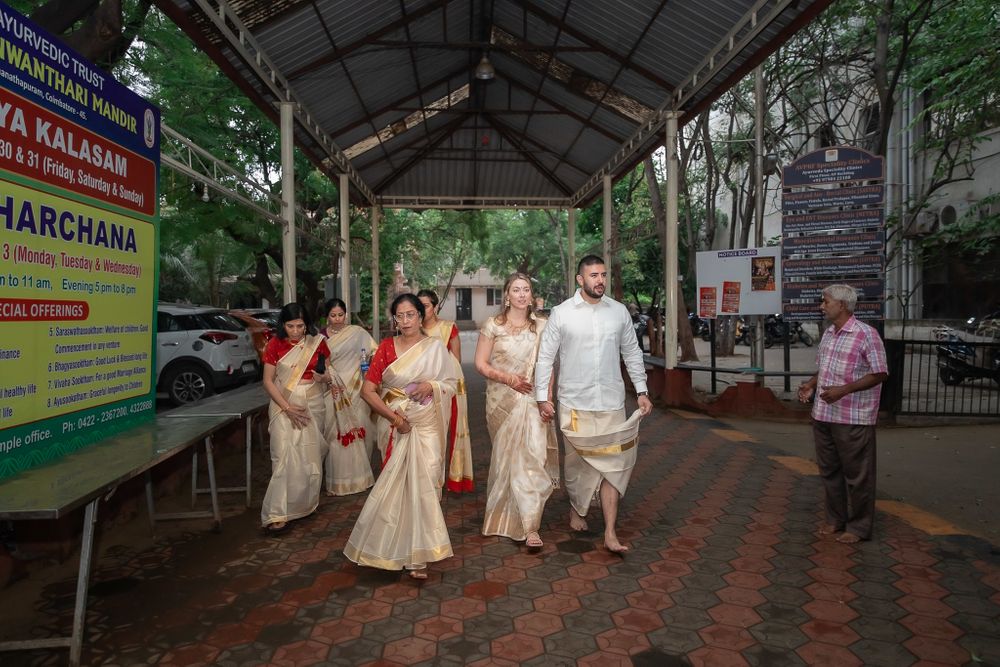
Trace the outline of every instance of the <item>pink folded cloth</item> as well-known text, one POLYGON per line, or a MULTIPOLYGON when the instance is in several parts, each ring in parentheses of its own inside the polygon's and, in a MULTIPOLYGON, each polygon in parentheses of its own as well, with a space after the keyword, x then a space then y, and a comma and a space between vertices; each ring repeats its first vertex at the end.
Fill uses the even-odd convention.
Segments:
MULTIPOLYGON (((410 383, 404 388, 407 395, 411 395, 418 388, 418 383, 410 383)), ((433 398, 431 393, 420 402, 421 405, 427 405, 432 402, 433 398)))

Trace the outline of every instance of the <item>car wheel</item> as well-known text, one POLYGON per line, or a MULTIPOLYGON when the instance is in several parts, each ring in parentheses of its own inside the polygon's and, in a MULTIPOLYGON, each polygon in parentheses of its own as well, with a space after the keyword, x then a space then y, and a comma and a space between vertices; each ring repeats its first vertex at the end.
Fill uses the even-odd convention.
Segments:
POLYGON ((199 400, 213 393, 212 381, 207 372, 195 364, 184 364, 171 369, 165 380, 165 388, 170 400, 174 405, 179 406, 199 400))
POLYGON ((942 368, 938 370, 940 379, 944 384, 952 386, 961 384, 965 377, 948 368, 942 368))

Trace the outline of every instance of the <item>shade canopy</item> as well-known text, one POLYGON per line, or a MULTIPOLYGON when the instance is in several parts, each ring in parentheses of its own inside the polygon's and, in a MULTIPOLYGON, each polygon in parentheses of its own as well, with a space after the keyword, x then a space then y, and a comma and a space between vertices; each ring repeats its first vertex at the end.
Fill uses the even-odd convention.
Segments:
POLYGON ((328 174, 348 173, 354 202, 413 208, 566 207, 586 205, 599 193, 605 174, 617 179, 663 142, 662 129, 667 113, 679 111, 681 123, 698 114, 833 0, 228 0, 156 0, 156 4, 202 47, 256 104, 277 120, 281 101, 295 104, 295 143, 328 174), (494 74, 486 77, 483 58, 494 74))

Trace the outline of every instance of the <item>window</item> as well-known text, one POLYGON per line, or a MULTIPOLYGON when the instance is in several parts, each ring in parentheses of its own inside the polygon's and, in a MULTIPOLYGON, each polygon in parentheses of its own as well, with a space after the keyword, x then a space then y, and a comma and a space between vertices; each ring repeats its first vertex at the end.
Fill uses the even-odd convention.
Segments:
POLYGON ((486 300, 487 306, 499 306, 502 302, 502 288, 486 288, 486 300))

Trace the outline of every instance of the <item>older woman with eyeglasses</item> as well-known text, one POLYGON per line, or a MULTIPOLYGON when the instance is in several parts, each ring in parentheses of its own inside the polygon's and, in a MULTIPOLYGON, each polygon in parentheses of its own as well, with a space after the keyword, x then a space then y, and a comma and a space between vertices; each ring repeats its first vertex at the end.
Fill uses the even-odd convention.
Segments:
POLYGON ((425 314, 424 306, 416 296, 407 293, 397 296, 390 308, 399 334, 381 342, 373 358, 360 394, 378 416, 377 425, 378 445, 384 457, 383 468, 361 512, 344 549, 345 557, 358 564, 389 570, 406 569, 414 579, 426 579, 426 564, 451 557, 452 550, 440 502, 445 430, 452 397, 456 390, 457 380, 453 359, 440 341, 425 334, 421 327, 425 314))

